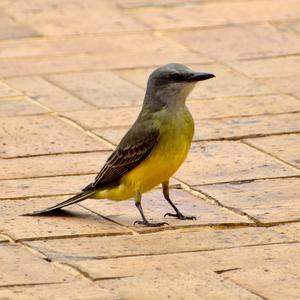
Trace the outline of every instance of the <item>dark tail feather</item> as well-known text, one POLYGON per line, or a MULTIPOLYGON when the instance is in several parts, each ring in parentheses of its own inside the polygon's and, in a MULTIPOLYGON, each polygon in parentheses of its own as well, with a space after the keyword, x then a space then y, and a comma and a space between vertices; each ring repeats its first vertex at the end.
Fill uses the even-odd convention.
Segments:
POLYGON ((90 196, 95 193, 95 190, 91 190, 87 191, 84 191, 62 202, 43 210, 37 211, 30 213, 24 214, 21 216, 32 216, 41 214, 45 214, 52 211, 57 210, 64 207, 77 203, 83 200, 84 200, 90 196))

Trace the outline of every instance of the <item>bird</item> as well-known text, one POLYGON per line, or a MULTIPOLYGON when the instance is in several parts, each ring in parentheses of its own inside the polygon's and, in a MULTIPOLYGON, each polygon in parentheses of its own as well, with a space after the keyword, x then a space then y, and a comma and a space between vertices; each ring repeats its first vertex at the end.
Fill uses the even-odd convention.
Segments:
POLYGON ((215 77, 215 75, 207 72, 196 72, 183 64, 175 63, 169 63, 154 70, 149 76, 145 96, 141 110, 136 120, 109 157, 92 183, 83 188, 80 193, 60 203, 45 209, 26 214, 26 216, 45 214, 59 210, 64 207, 80 202, 88 198, 107 199, 119 201, 134 198, 135 204, 141 216, 141 220, 135 221, 134 224, 139 224, 149 227, 156 227, 169 224, 165 222, 149 222, 145 216, 141 203, 143 194, 162 184, 163 196, 173 209, 175 213, 166 213, 163 217, 173 217, 183 220, 195 219, 195 216, 186 216, 178 209, 170 198, 169 187, 170 178, 178 169, 184 161, 189 151, 192 142, 194 131, 194 120, 186 104, 187 97, 193 89, 197 82, 215 77))

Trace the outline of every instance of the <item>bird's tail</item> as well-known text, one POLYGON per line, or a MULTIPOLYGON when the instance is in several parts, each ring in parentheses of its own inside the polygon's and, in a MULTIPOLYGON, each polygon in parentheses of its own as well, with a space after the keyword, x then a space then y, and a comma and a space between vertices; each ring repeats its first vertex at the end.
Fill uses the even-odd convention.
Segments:
POLYGON ((37 211, 35 211, 31 213, 24 214, 21 216, 32 216, 36 215, 45 214, 52 211, 57 210, 64 207, 77 203, 83 200, 88 198, 90 196, 95 193, 95 190, 87 190, 89 191, 84 191, 62 202, 50 207, 43 210, 37 211))

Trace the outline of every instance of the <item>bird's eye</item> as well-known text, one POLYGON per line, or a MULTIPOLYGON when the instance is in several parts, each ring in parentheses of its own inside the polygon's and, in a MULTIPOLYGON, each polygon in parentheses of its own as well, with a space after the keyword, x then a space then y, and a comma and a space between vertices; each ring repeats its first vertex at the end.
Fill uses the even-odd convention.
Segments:
POLYGON ((182 74, 176 73, 174 73, 170 75, 172 80, 177 81, 183 81, 184 80, 184 76, 182 74))

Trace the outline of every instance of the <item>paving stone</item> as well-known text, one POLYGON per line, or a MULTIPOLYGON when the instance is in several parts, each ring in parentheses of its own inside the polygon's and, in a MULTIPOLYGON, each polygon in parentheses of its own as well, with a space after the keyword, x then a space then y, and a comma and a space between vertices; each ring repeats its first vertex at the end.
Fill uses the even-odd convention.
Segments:
POLYGON ((164 39, 152 34, 145 33, 143 34, 134 34, 118 36, 112 35, 102 35, 97 38, 71 38, 67 39, 62 42, 63 39, 39 40, 33 50, 26 48, 14 57, 0 59, 0 76, 11 77, 16 76, 37 74, 45 74, 72 71, 97 70, 120 68, 145 67, 145 66, 162 65, 174 61, 178 61, 184 63, 194 63, 211 62, 211 59, 209 59, 186 49, 171 40, 164 39), (82 46, 86 44, 93 50, 92 54, 88 48, 85 52, 82 46), (28 51, 27 57, 19 57, 24 52, 25 55, 28 51), (98 48, 94 51, 94 43, 98 44, 98 48), (81 49, 79 54, 77 49, 81 49), (139 47, 134 46, 139 44, 139 47))
POLYGON ((300 45, 300 40, 297 36, 287 33, 282 32, 271 26, 266 24, 260 25, 253 24, 249 25, 229 26, 224 27, 201 30, 182 31, 173 33, 168 33, 167 36, 178 41, 183 44, 205 56, 216 59, 228 60, 243 59, 266 57, 299 53, 300 45), (256 46, 249 47, 249 45, 254 45, 256 46), (239 43, 235 43, 238 39, 239 43), (205 41, 205 45, 204 47, 203 41, 205 41))
POLYGON ((228 63, 237 70, 251 77, 256 78, 273 78, 271 79, 279 78, 278 81, 285 78, 281 77, 296 76, 300 74, 300 56, 289 56, 287 57, 279 57, 264 59, 257 59, 246 61, 248 60, 242 61, 232 61, 228 63))
POLYGON ((68 111, 72 111, 93 109, 94 107, 80 100, 72 95, 52 84, 40 77, 36 76, 30 77, 19 77, 7 79, 6 80, 9 84, 19 90, 36 101, 54 111, 61 112, 68 111))
POLYGON ((14 179, 39 177, 48 176, 73 175, 94 174, 96 175, 100 170, 109 156, 111 152, 96 152, 92 153, 82 153, 64 154, 44 156, 38 156, 22 158, 0 159, 0 163, 1 167, 0 172, 0 179, 14 179))
POLYGON ((300 264, 293 264, 295 263, 282 266, 273 265, 263 268, 259 267, 249 270, 235 270, 224 273, 224 277, 245 288, 251 291, 264 297, 264 299, 272 299, 276 300, 285 299, 291 299, 289 300, 297 299, 300 293, 299 281, 300 279, 300 264))
POLYGON ((299 186, 300 178, 281 178, 279 179, 274 179, 260 180, 251 182, 239 183, 233 183, 199 186, 195 189, 202 191, 216 199, 225 206, 234 208, 246 212, 263 223, 282 222, 300 220, 300 211, 299 186))
POLYGON ((196 120, 196 126, 194 138, 195 141, 217 139, 228 139, 232 138, 239 139, 243 137, 283 133, 291 133, 300 131, 300 113, 293 113, 289 114, 263 115, 258 116, 242 117, 235 117, 223 119, 211 120, 196 120))
MULTIPOLYGON (((185 1, 181 0, 116 0, 116 4, 117 3, 119 7, 127 9, 135 8, 148 7, 152 7, 168 5, 181 4, 185 1)), ((197 2, 197 0, 190 0, 188 1, 189 3, 193 2, 197 2)))
POLYGON ((37 257, 32 254, 28 251, 21 247, 16 245, 6 244, 2 244, 0 248, 0 256, 1 268, 6 271, 0 273, 0 286, 20 285, 29 284, 53 283, 57 283, 69 281, 73 278, 65 272, 57 268, 48 262, 37 257))
POLYGON ((96 129, 92 130, 93 133, 115 145, 118 145, 121 140, 128 130, 130 126, 125 126, 121 127, 105 128, 96 129))
POLYGON ((48 195, 46 196, 57 195, 64 195, 73 194, 80 191, 85 186, 93 181, 95 175, 84 175, 80 176, 60 176, 44 178, 19 179, 17 180, 0 180, 0 186, 1 190, 0 199, 9 199, 27 197, 48 195))
POLYGON ((23 200, 0 200, 0 206, 1 216, 0 227, 2 231, 8 233, 14 240, 25 240, 47 238, 70 237, 103 235, 122 234, 130 234, 130 232, 125 228, 106 220, 101 217, 90 212, 77 205, 73 206, 71 211, 62 211, 56 214, 40 216, 21 216, 21 214, 27 213, 42 209, 63 201, 68 197, 49 197, 47 198, 35 198, 23 200))
POLYGON ((0 288, 0 299, 28 300, 36 299, 40 300, 63 299, 69 300, 78 299, 90 299, 105 300, 120 299, 120 297, 114 293, 106 289, 100 287, 96 284, 86 281, 81 281, 77 280, 72 282, 57 284, 51 284, 27 286, 18 287, 18 286, 7 288, 0 288))
POLYGON ((3 82, 0 82, 0 98, 5 97, 18 96, 22 94, 12 88, 8 86, 8 85, 3 82))
MULTIPOLYGON (((272 93, 273 89, 246 77, 246 76, 222 64, 218 63, 216 64, 191 64, 190 67, 195 70, 211 72, 216 75, 216 78, 203 82, 198 83, 188 99, 195 99, 236 96, 269 94, 272 93)), ((148 69, 123 70, 117 71, 117 74, 131 82, 133 82, 142 87, 144 87, 147 81, 148 76, 152 69, 146 68, 148 69)))
POLYGON ((0 152, 0 157, 4 158, 13 157, 35 155, 61 153, 100 150, 108 150, 108 147, 104 144, 83 133, 76 128, 60 120, 50 116, 30 116, 22 117, 0 118, 0 142, 2 146, 0 152))
POLYGON ((208 142, 194 143, 186 160, 175 175, 175 177, 190 185, 217 183, 222 182, 246 180, 262 178, 283 177, 287 176, 300 175, 297 171, 275 159, 244 144, 234 141, 219 141, 215 142, 208 142))
POLYGON ((296 239, 294 240, 300 241, 300 222, 297 222, 293 223, 289 223, 276 226, 272 228, 274 230, 291 238, 296 239))
POLYGON ((29 101, 25 98, 13 99, 5 99, 5 98, 0 100, 0 117, 18 116, 36 114, 40 114, 47 113, 47 110, 43 108, 40 106, 36 105, 29 101))
POLYGON ((290 134, 288 135, 272 136, 260 138, 253 139, 249 139, 245 140, 247 143, 265 151, 299 168, 300 168, 300 134, 290 134))
MULTIPOLYGON (((84 265, 83 261, 122 257, 141 256, 150 256, 184 252, 189 253, 193 252, 208 251, 237 247, 243 247, 253 245, 289 242, 295 241, 294 237, 288 237, 283 233, 277 232, 272 229, 266 228, 258 228, 251 227, 243 228, 222 230, 216 229, 197 229, 186 231, 173 231, 138 235, 106 237, 84 237, 73 239, 30 241, 26 242, 29 246, 42 252, 51 259, 72 264, 80 260, 79 265, 84 265)), ((105 264, 104 262, 104 269, 92 270, 90 275, 95 279, 104 276, 105 264)), ((126 274, 126 276, 133 276, 134 274, 126 274)))
POLYGON ((100 108, 111 107, 134 106, 141 105, 144 97, 144 91, 132 84, 107 71, 102 72, 74 73, 48 76, 47 78, 67 90, 72 92, 72 94, 77 95, 82 99, 100 108))
POLYGON ((236 269, 254 269, 258 266, 265 267, 275 264, 279 266, 283 266, 294 263, 299 263, 300 252, 299 243, 284 244, 261 245, 246 247, 240 247, 229 249, 222 249, 211 251, 187 252, 174 254, 134 256, 109 259, 86 259, 70 262, 70 264, 89 274, 94 279, 116 278, 131 277, 137 277, 152 273, 157 270, 168 271, 172 270, 175 274, 179 274, 183 270, 211 270, 221 273, 227 270, 236 269))
POLYGON ((144 195, 142 204, 145 215, 149 221, 163 221, 168 222, 169 226, 165 226, 160 228, 150 228, 140 225, 133 225, 134 222, 141 219, 140 215, 136 207, 135 207, 133 199, 126 201, 115 202, 108 200, 88 200, 82 203, 83 206, 101 215, 109 218, 119 223, 127 226, 138 232, 144 232, 169 229, 180 227, 186 227, 199 225, 224 224, 251 223, 248 219, 232 213, 212 204, 206 202, 184 191, 178 190, 171 190, 171 197, 182 213, 188 215, 196 216, 197 220, 179 220, 171 217, 163 218, 164 214, 168 212, 173 212, 172 208, 164 198, 160 189, 158 189, 144 195))
POLYGON ((7 239, 7 238, 0 234, 0 243, 5 242, 9 241, 7 239))

